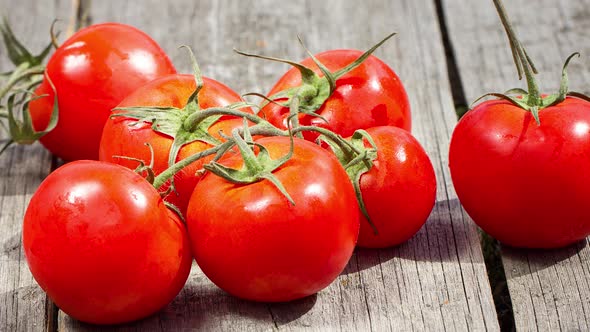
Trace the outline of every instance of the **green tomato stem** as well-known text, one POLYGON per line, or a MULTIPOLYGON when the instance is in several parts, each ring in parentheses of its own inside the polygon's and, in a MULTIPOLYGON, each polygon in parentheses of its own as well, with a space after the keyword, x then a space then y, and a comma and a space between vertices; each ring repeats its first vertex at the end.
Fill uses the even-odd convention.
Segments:
POLYGON ((29 67, 29 64, 23 63, 16 68, 11 74, 8 80, 5 85, 0 88, 0 101, 20 82, 25 78, 29 78, 36 83, 41 81, 41 79, 35 80, 34 81, 33 76, 37 75, 42 77, 44 70, 44 66, 41 65, 33 67, 29 67))
POLYGON ((184 123, 190 125, 189 131, 197 127, 196 126, 204 120, 212 116, 217 115, 226 115, 244 118, 256 124, 261 123, 267 121, 254 114, 243 112, 235 109, 223 108, 214 108, 216 107, 203 110, 190 114, 186 119, 184 123))
POLYGON ((501 0, 493 0, 495 6, 510 43, 514 61, 519 75, 519 79, 521 79, 523 70, 526 78, 528 89, 528 100, 525 102, 532 107, 539 107, 543 105, 538 85, 534 76, 537 72, 537 71, 532 61, 526 52, 525 48, 518 39, 501 0))
MULTIPOLYGON (((153 185, 157 190, 177 173, 190 164, 204 157, 228 150, 235 145, 234 139, 222 143, 213 147, 190 156, 175 163, 167 169, 154 178, 153 185)), ((263 123, 258 124, 249 129, 252 135, 277 136, 289 136, 286 132, 278 129, 274 127, 267 122, 263 120, 263 123)), ((203 113, 211 110, 213 114, 210 115, 218 115, 213 111, 221 111, 219 112, 227 111, 227 109, 209 109, 198 113, 203 113)), ((241 115, 251 114, 242 112, 241 115)), ((238 128, 241 133, 244 129, 238 128)))
POLYGON ((205 157, 216 153, 223 148, 229 148, 234 143, 228 141, 216 146, 198 153, 192 155, 188 157, 177 162, 155 177, 153 182, 153 186, 158 189, 177 173, 190 164, 200 159, 205 157))

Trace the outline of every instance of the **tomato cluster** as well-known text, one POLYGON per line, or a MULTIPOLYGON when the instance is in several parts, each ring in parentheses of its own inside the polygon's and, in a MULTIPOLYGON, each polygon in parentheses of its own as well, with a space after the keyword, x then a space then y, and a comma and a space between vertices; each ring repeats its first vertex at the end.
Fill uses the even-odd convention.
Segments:
MULTIPOLYGON (((244 100, 226 85, 203 76, 189 48, 194 73, 179 74, 159 46, 147 34, 127 25, 108 23, 83 28, 55 50, 42 76, 38 71, 42 56, 34 57, 8 37, 9 54, 26 53, 13 59, 20 69, 12 74, 13 81, 36 89, 30 99, 10 96, 6 105, 13 141, 26 143, 39 139, 51 152, 69 162, 49 175, 35 193, 24 216, 23 243, 28 265, 38 283, 64 312, 79 320, 100 324, 122 323, 149 316, 170 302, 186 283, 193 258, 211 282, 234 296, 255 301, 288 301, 314 294, 331 284, 344 269, 356 247, 381 248, 402 244, 413 236, 427 220, 435 201, 436 181, 433 165, 418 141, 411 134, 410 104, 401 80, 391 68, 371 53, 392 35, 365 52, 354 50, 330 50, 297 62, 237 52, 244 55, 289 63, 295 67, 285 73, 257 106, 244 100), (27 111, 20 124, 15 118, 13 108, 20 105, 27 111)), ((530 91, 512 90, 521 96, 493 94, 505 100, 484 101, 459 121, 451 139, 449 159, 452 179, 462 204, 479 226, 505 244, 523 247, 560 247, 590 235, 590 216, 586 208, 590 194, 590 178, 584 175, 590 164, 590 99, 567 89, 566 62, 559 94, 540 96, 523 48, 516 42, 514 54, 527 76, 530 91)))
POLYGON ((356 246, 385 247, 402 244, 421 228, 434 205, 436 184, 433 168, 424 149, 410 133, 410 103, 400 79, 391 68, 371 53, 390 36, 365 53, 354 50, 331 50, 305 60, 281 77, 259 106, 244 101, 239 94, 216 80, 202 76, 191 50, 194 73, 178 74, 166 55, 148 35, 130 26, 110 22, 83 28, 58 47, 50 58, 42 76, 24 75, 18 79, 36 88, 24 105, 29 117, 23 118, 23 131, 13 135, 16 141, 29 143, 38 138, 45 147, 68 163, 51 173, 34 194, 24 217, 23 244, 27 262, 35 279, 59 308, 76 319, 102 325, 136 320, 154 313, 172 300, 186 283, 193 258, 211 281, 232 295, 254 301, 288 301, 311 295, 328 286, 343 271, 356 246))

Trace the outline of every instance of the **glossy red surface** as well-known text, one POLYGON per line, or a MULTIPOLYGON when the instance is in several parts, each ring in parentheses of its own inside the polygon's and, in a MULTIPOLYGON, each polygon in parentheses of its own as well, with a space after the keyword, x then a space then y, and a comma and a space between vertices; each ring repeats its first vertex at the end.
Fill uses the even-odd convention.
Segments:
MULTIPOLYGON (((105 23, 90 26, 77 32, 61 45, 51 57, 47 65, 47 74, 55 86, 58 95, 59 113, 58 125, 52 132, 41 138, 41 143, 54 154, 67 161, 82 159, 98 159, 98 149, 103 127, 112 109, 129 94, 139 87, 156 78, 177 72, 168 57, 155 41, 143 32, 131 26, 115 23, 105 23)), ((42 130, 46 128, 53 108, 54 94, 46 78, 34 93, 49 96, 30 103, 30 111, 35 129, 42 130)))
POLYGON ((539 111, 540 125, 537 124, 530 113, 514 106, 507 101, 495 100, 483 102, 467 113, 457 125, 452 136, 449 159, 452 179, 459 198, 468 213, 482 229, 505 244, 520 247, 543 248, 561 247, 582 239, 590 234, 590 134, 590 103, 579 99, 568 97, 563 103, 539 111))
POLYGON ((76 161, 65 165, 53 172, 46 178, 32 197, 24 218, 23 231, 23 245, 28 265, 36 281, 58 307, 72 317, 89 323, 110 324, 131 321, 150 315, 169 303, 180 291, 188 277, 192 260, 186 229, 177 216, 166 208, 158 193, 144 178, 121 166, 94 161, 76 161))
MULTIPOLYGON (((357 240, 359 229, 358 207, 351 182, 344 170, 333 155, 315 144, 295 138, 294 155, 288 162, 273 172, 294 200, 295 206, 267 179, 244 185, 233 184, 209 172, 197 185, 188 206, 187 223, 195 260, 209 279, 222 289, 233 295, 250 300, 272 302, 293 300, 313 294, 326 287, 341 273, 350 259, 357 240)), ((285 155, 289 149, 289 139, 285 137, 269 137, 256 141, 269 149, 271 158, 276 159, 285 155)), ((239 156, 231 156, 222 161, 224 165, 234 168, 240 168, 243 162, 239 156)))
MULTIPOLYGON (((366 129, 371 127, 391 125, 405 129, 409 131, 411 127, 411 117, 409 100, 401 81, 392 69, 375 56, 369 56, 362 64, 336 81, 336 90, 316 113, 322 116, 327 122, 320 118, 307 115, 302 115, 299 122, 303 125, 313 125, 327 128, 345 137, 352 135, 356 129, 366 129)), ((363 52, 356 50, 332 50, 317 54, 316 58, 332 72, 344 68, 358 58, 363 52)), ((297 69, 292 68, 280 78, 267 95, 271 96, 281 91, 301 84, 301 74, 297 69)), ((266 115, 268 120, 275 125, 285 128, 289 109, 275 104, 271 103, 262 109, 261 113, 266 115)), ((318 75, 324 76, 309 57, 300 63, 314 70, 318 75)), ((306 133, 306 138, 313 140, 319 135, 311 133, 306 133)))
POLYGON ((381 248, 398 245, 406 241, 419 231, 426 221, 434 205, 436 197, 436 179, 433 167, 426 153, 417 140, 408 132, 399 128, 390 126, 369 128, 367 131, 376 143, 378 154, 372 168, 366 173, 361 176, 360 182, 361 192, 368 214, 379 233, 376 235, 365 217, 361 214, 361 224, 358 245, 362 247, 381 248))
MULTIPOLYGON (((100 146, 99 159, 118 164, 134 169, 138 166, 138 162, 115 157, 126 156, 142 160, 149 164, 152 156, 149 149, 144 143, 148 143, 152 146, 154 153, 154 171, 156 175, 168 168, 168 159, 173 137, 153 131, 150 123, 143 123, 132 125, 137 120, 121 117, 106 120, 100 146)), ((166 76, 151 82, 137 90, 122 101, 119 107, 146 106, 157 106, 181 108, 185 106, 196 85, 193 75, 176 74, 166 76)), ((192 163, 174 176, 177 193, 170 193, 165 199, 178 206, 184 214, 193 190, 200 177, 197 173, 207 161, 211 160, 213 155, 192 163)), ((228 87, 219 82, 205 77, 203 87, 198 94, 200 109, 225 106, 241 101, 241 97, 228 87)), ((231 135, 232 128, 243 127, 243 119, 229 118, 217 122, 209 128, 209 134, 221 140, 220 131, 227 135, 231 135)), ((195 141, 182 147, 178 153, 177 161, 212 147, 210 144, 200 141, 195 141)), ((168 184, 160 189, 166 192, 168 184)))

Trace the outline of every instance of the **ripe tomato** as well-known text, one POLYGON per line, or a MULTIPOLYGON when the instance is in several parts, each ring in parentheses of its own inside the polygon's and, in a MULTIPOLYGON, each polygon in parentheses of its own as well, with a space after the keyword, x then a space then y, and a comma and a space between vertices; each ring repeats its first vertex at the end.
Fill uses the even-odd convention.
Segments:
MULTIPOLYGON (((149 123, 139 123, 132 125, 138 121, 133 119, 122 117, 108 119, 104 128, 100 146, 99 155, 100 160, 119 164, 132 169, 138 166, 137 162, 115 157, 120 156, 134 157, 149 163, 151 157, 149 148, 144 145, 149 142, 154 151, 154 162, 153 169, 156 175, 168 168, 168 158, 173 140, 170 136, 154 131, 149 123)), ((183 108, 196 87, 193 75, 176 74, 166 76, 153 81, 140 88, 131 94, 120 103, 118 107, 145 106, 155 106, 183 108)), ((214 156, 200 160, 190 165, 175 175, 175 183, 178 194, 172 193, 165 198, 176 206, 184 213, 193 190, 199 178, 196 174, 203 164, 214 156)), ((224 106, 241 101, 241 97, 228 87, 219 82, 205 77, 203 86, 198 95, 198 99, 201 109, 224 106)), ((220 140, 220 131, 230 136, 232 128, 243 126, 242 119, 230 119, 215 122, 208 130, 210 134, 220 140)), ((177 161, 212 147, 209 143, 195 141, 183 146, 178 153, 177 161)), ((168 184, 160 189, 166 191, 168 184)))
MULTIPOLYGON (((357 240, 359 228, 359 210, 352 185, 346 173, 334 156, 315 144, 295 138, 293 157, 273 173, 293 199, 294 206, 268 179, 245 185, 231 183, 209 172, 197 185, 190 201, 187 214, 187 224, 193 250, 197 263, 212 282, 229 293, 241 298, 258 301, 287 301, 311 295, 326 287, 341 273, 351 256, 357 240)), ((289 139, 285 137, 269 137, 256 140, 269 150, 271 158, 278 159, 289 152, 289 139)), ((221 160, 223 165, 238 169, 244 163, 239 156, 233 155, 221 160)))
POLYGON ((186 229, 175 214, 166 208, 159 194, 145 179, 126 168, 112 164, 94 161, 77 161, 65 165, 50 174, 42 183, 31 199, 25 215, 23 229, 23 247, 30 270, 41 287, 62 311, 81 321, 99 324, 112 324, 135 320, 152 314, 170 302, 179 292, 187 280, 192 260, 186 229))
MULTIPOLYGON (((391 68, 378 58, 371 55, 359 66, 337 80, 335 91, 316 112, 326 120, 308 115, 301 115, 299 120, 302 125, 313 125, 329 129, 345 137, 352 135, 356 129, 366 129, 371 127, 392 125, 410 131, 411 124, 410 104, 405 90, 399 78, 391 68)), ((316 58, 332 72, 343 68, 358 58, 363 52, 356 50, 331 50, 317 54, 316 58)), ((286 128, 286 122, 289 115, 289 109, 273 103, 269 103, 261 109, 261 113, 266 115, 269 122, 279 127, 286 128)), ((269 92, 267 96, 272 96, 281 91, 301 85, 301 72, 297 68, 292 68, 283 75, 269 92)), ((321 72, 311 59, 307 58, 300 63, 322 76, 321 72)), ((305 132, 305 138, 315 140, 317 133, 305 132)))
POLYGON ((436 196, 436 180, 434 170, 428 156, 417 140, 408 132, 399 128, 388 126, 370 128, 367 131, 373 139, 377 147, 377 159, 373 161, 373 167, 361 176, 360 181, 361 194, 367 211, 378 232, 376 236, 365 217, 361 214, 361 222, 358 246, 374 248, 382 248, 401 244, 413 236, 423 225, 431 212, 436 196))
POLYGON ((590 178, 588 171, 590 167, 590 104, 580 99, 568 97, 562 103, 539 110, 540 125, 537 124, 530 113, 503 100, 494 100, 483 102, 467 113, 458 123, 453 133, 450 145, 450 168, 453 182, 459 198, 465 209, 477 224, 490 235, 507 245, 532 248, 551 248, 564 246, 585 238, 590 234, 590 178))
MULTIPOLYGON (((83 159, 98 159, 98 149, 103 127, 112 109, 125 97, 137 88, 158 77, 176 72, 175 68, 163 50, 145 33, 133 27, 117 23, 104 23, 90 26, 77 32, 61 45, 51 57, 47 65, 47 74, 55 85, 58 96, 59 118, 56 128, 40 139, 41 143, 54 154, 67 161, 83 159)), ((32 101, 29 106, 34 128, 39 131, 46 128, 53 108, 54 93, 49 83, 45 80, 36 90, 34 94, 50 96, 32 101)))

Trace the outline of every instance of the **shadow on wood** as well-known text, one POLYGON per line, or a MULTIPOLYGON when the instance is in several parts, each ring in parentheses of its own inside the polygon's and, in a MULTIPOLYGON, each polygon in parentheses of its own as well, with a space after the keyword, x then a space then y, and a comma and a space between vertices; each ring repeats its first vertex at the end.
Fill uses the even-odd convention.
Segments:
POLYGON ((528 274, 535 273, 560 263, 563 263, 577 255, 588 246, 588 240, 584 239, 564 248, 554 249, 525 249, 502 246, 502 252, 504 259, 510 260, 512 265, 526 266, 528 268, 516 269, 511 270, 511 277, 520 277, 528 274))
POLYGON ((242 330, 253 330, 265 327, 272 329, 289 323, 297 319, 310 310, 315 304, 317 296, 313 295, 302 299, 286 303, 277 303, 271 304, 248 301, 236 298, 218 288, 207 279, 197 267, 193 265, 193 272, 187 284, 175 300, 156 314, 139 321, 113 326, 100 326, 82 323, 71 318, 61 313, 60 326, 65 326, 66 329, 74 329, 78 331, 101 331, 105 330, 114 331, 135 331, 168 330, 172 331, 181 330, 225 330, 229 329, 242 330))
MULTIPOLYGON (((37 189, 39 184, 49 172, 50 162, 49 163, 50 155, 38 142, 30 146, 13 146, 8 148, 0 157, 0 195, 5 196, 17 196, 33 194, 37 189)), ((3 210, 2 213, 10 213, 3 210)))
MULTIPOLYGON (((357 248, 348 266, 342 274, 356 273, 387 262, 393 259, 398 259, 429 262, 449 262, 466 261, 483 262, 472 256, 471 247, 467 245, 457 245, 456 237, 469 233, 468 227, 475 227, 470 219, 458 218, 453 219, 454 215, 450 215, 453 207, 460 204, 457 199, 436 202, 431 214, 423 227, 411 238, 406 242, 398 246, 380 249, 357 248)), ((475 238, 469 240, 479 242, 479 239, 475 238)))
POLYGON ((10 260, 17 261, 21 261, 21 242, 22 236, 21 232, 17 232, 19 233, 13 235, 4 242, 1 247, 1 251, 2 255, 10 260))
POLYGON ((27 314, 33 312, 40 317, 44 317, 46 323, 51 320, 47 316, 49 311, 47 306, 53 306, 50 302, 46 300, 46 296, 43 290, 37 285, 21 286, 7 292, 0 293, 0 321, 6 325, 0 327, 0 331, 19 331, 44 330, 44 326, 38 326, 35 321, 27 319, 27 314))

